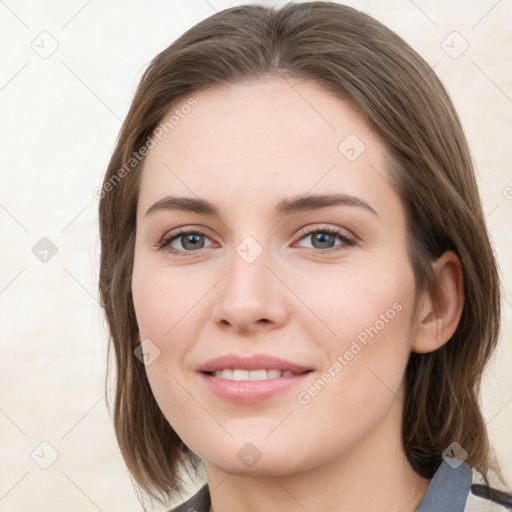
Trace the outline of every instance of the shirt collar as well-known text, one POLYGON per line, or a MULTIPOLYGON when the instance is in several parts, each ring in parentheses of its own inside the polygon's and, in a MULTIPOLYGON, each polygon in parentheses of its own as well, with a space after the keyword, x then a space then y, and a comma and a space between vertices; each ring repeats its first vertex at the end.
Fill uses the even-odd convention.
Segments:
POLYGON ((437 512, 441 510, 448 512, 463 512, 465 507, 470 490, 472 481, 472 470, 466 463, 453 459, 453 463, 449 464, 444 459, 432 479, 425 495, 416 512, 437 512))

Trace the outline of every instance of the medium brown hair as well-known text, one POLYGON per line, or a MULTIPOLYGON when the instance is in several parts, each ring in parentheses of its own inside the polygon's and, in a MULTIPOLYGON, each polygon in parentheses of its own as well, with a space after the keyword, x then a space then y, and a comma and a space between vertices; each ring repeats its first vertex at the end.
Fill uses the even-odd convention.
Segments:
POLYGON ((313 81, 355 106, 383 142, 391 158, 390 173, 406 210, 410 260, 418 287, 416 292, 436 290, 430 264, 446 250, 453 250, 459 257, 463 271, 465 300, 461 320, 451 339, 439 349, 425 354, 411 353, 405 374, 406 386, 402 426, 403 445, 410 464, 419 475, 431 479, 442 460, 441 453, 455 440, 469 453, 466 462, 485 475, 491 469, 502 475, 490 449, 485 423, 478 402, 482 373, 497 343, 500 325, 500 292, 497 265, 487 231, 468 146, 461 124, 446 90, 427 63, 395 33, 371 17, 352 8, 328 1, 284 5, 278 9, 256 5, 244 5, 220 11, 194 26, 153 59, 143 75, 117 141, 105 178, 99 206, 101 249, 99 289, 111 336, 108 358, 114 348, 117 373, 113 417, 120 449, 133 479, 144 492, 159 500, 177 496, 183 489, 179 471, 190 463, 197 469, 199 460, 179 439, 155 401, 143 366, 133 353, 138 330, 131 291, 138 194, 143 161, 139 156, 132 168, 125 165, 144 146, 172 106, 207 88, 272 77, 313 81))

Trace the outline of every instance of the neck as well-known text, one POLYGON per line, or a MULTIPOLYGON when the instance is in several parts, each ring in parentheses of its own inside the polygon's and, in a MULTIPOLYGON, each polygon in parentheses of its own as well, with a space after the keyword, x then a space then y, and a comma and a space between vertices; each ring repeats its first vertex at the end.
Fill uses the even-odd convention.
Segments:
POLYGON ((368 436, 359 442, 357 446, 338 454, 319 466, 295 473, 277 477, 271 475, 271 469, 266 476, 236 475, 222 471, 209 463, 205 463, 206 474, 211 494, 212 506, 209 512, 260 512, 277 509, 281 512, 302 512, 309 509, 318 512, 357 512, 380 512, 385 509, 403 512, 414 512, 421 502, 430 482, 416 473, 409 464, 402 446, 399 424, 400 414, 391 414, 368 436))

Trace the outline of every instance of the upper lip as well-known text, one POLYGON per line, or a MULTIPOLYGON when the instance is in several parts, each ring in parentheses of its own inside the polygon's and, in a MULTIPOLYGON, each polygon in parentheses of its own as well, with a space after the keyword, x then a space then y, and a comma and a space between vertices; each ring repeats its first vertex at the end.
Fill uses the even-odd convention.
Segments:
POLYGON ((282 371, 288 370, 297 373, 301 373, 305 371, 311 370, 311 368, 277 357, 265 354, 254 354, 250 356, 243 357, 236 354, 227 354, 209 360, 199 367, 197 371, 204 372, 214 372, 219 370, 230 369, 256 370, 259 369, 278 369, 282 371))

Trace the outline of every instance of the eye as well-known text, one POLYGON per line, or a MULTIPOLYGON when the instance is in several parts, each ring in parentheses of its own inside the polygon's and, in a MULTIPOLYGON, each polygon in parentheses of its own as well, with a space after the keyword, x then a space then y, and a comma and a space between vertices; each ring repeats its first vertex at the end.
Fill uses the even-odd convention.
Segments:
POLYGON ((335 228, 328 227, 324 227, 313 230, 309 230, 301 234, 301 240, 308 238, 309 236, 314 249, 307 251, 315 253, 336 252, 341 250, 345 250, 348 246, 353 246, 357 243, 355 239, 348 236, 345 232, 335 228), (336 246, 335 243, 337 237, 342 243, 336 246))
POLYGON ((197 230, 181 230, 179 231, 168 235, 157 245, 161 249, 168 248, 169 252, 179 254, 184 254, 196 252, 199 249, 204 248, 204 238, 208 238, 205 234, 197 230), (182 249, 177 248, 172 245, 176 240, 182 249))
MULTIPOLYGON (((318 253, 335 252, 344 250, 349 246, 353 246, 357 243, 355 239, 348 236, 345 232, 335 228, 326 227, 301 232, 300 240, 310 238, 314 248, 306 248, 309 252, 318 253), (335 245, 336 238, 341 240, 341 244, 335 245)), ((177 232, 168 234, 157 245, 160 250, 166 248, 170 253, 180 255, 191 255, 201 249, 205 248, 204 240, 210 238, 199 230, 193 229, 186 230, 182 229, 177 232), (172 245, 176 242, 181 248, 172 245)))

